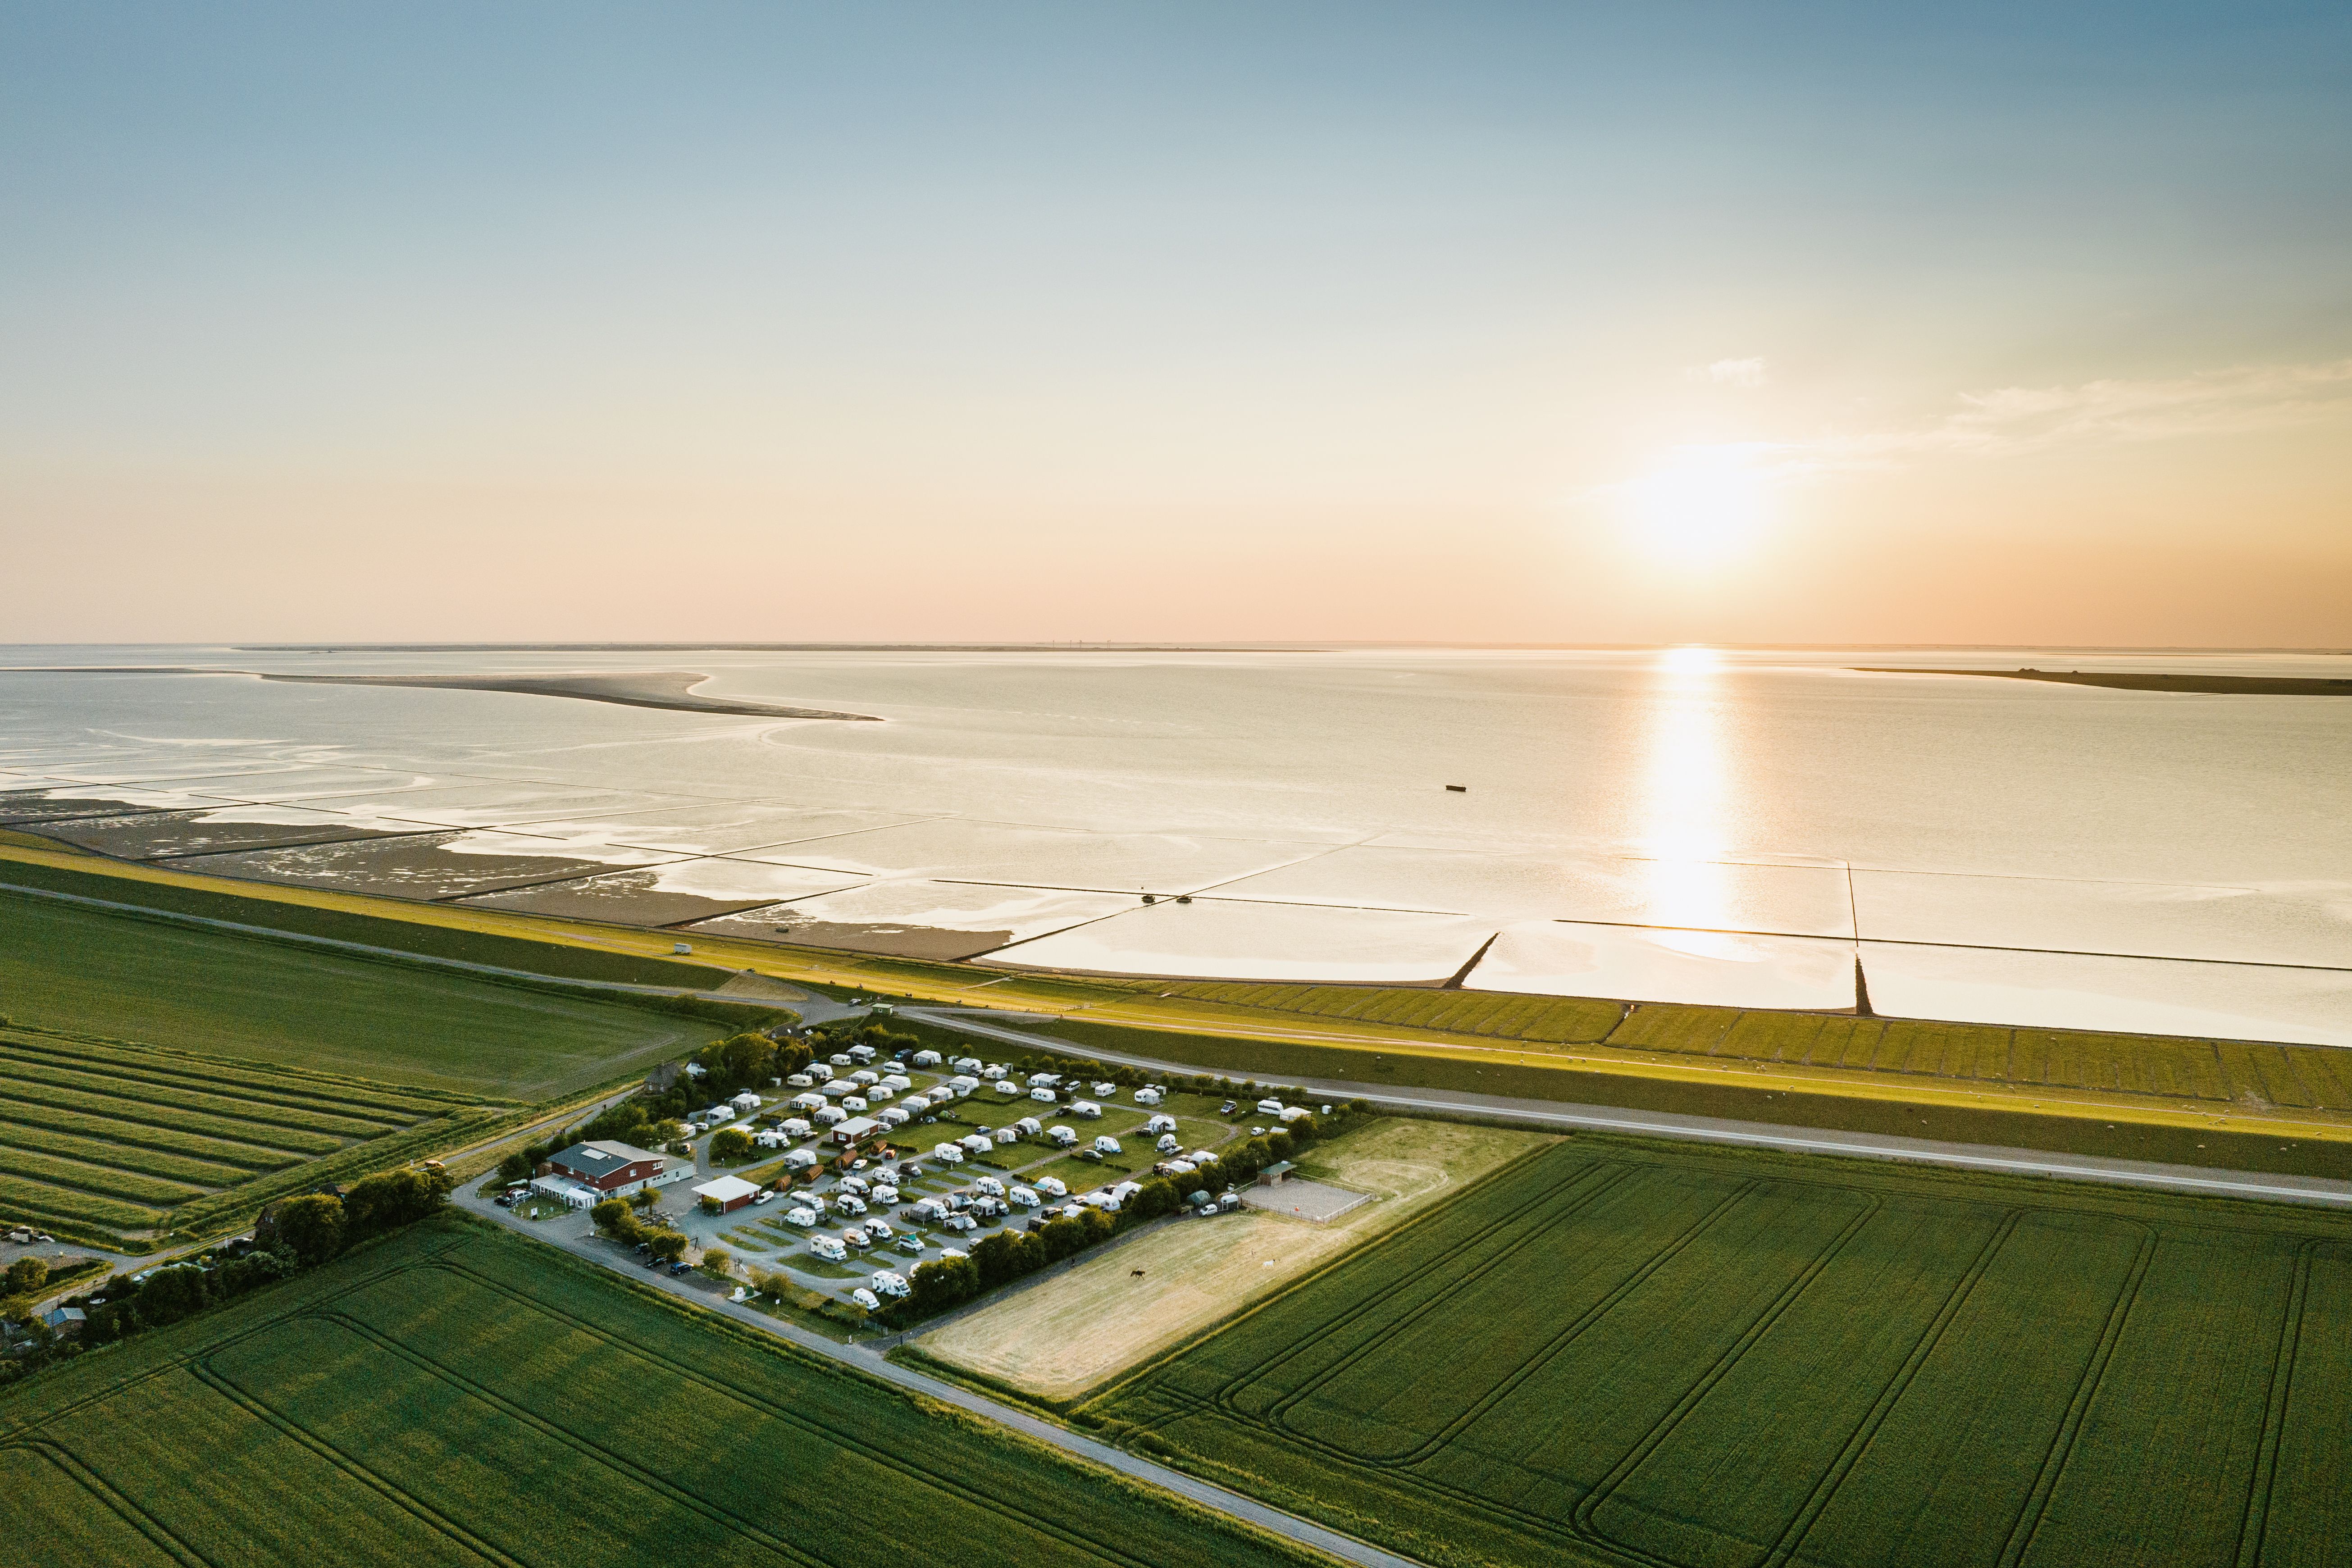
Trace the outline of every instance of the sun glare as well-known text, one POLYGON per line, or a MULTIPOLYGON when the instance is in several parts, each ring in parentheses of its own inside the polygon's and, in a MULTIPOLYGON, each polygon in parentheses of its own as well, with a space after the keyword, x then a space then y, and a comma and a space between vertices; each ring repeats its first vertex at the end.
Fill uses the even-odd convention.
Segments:
POLYGON ((1703 563, 1742 552, 1769 522, 1769 482, 1755 465, 1753 447, 1737 445, 1679 447, 1665 462, 1622 488, 1627 524, 1642 546, 1654 554, 1688 563, 1703 563))

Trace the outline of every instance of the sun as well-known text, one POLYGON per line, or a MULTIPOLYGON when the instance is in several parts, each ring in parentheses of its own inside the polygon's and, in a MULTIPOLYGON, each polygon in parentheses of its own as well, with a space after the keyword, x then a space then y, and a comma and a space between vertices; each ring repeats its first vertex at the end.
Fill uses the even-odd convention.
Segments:
POLYGON ((1683 563, 1703 563, 1746 552, 1769 522, 1770 481, 1756 464, 1754 447, 1742 445, 1680 447, 1647 474, 1622 487, 1626 523, 1639 543, 1650 552, 1683 563))

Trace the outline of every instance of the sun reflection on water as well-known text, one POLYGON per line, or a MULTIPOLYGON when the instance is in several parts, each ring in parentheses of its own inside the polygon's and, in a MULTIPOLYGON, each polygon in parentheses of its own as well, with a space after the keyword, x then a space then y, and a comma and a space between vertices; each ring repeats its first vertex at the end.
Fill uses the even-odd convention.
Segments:
POLYGON ((1650 921, 1664 925, 1716 929, 1737 926, 1727 868, 1716 862, 1726 847, 1728 779, 1720 685, 1724 664, 1716 650, 1700 646, 1664 649, 1657 659, 1649 698, 1645 742, 1647 756, 1639 848, 1650 858, 1634 868, 1650 921))

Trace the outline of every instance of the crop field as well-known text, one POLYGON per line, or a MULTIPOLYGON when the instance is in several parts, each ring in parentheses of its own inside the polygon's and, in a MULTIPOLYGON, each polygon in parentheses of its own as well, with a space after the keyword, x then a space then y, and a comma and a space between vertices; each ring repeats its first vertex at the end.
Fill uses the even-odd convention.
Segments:
POLYGON ((1527 1159, 1081 1407, 1117 1436, 1226 1483, 1437 1564, 1879 1565, 2335 1563, 2352 1536, 2352 1494, 2341 1482, 2352 1432, 2352 1219, 2310 1211, 1579 1138, 1527 1159))
POLYGON ((1618 1003, 1430 988, 1256 984, 1211 983, 1162 985, 1160 995, 1333 1019, 1411 1026, 1500 1039, 1555 1043, 1594 1043, 1607 1037, 1624 1011, 1618 1003))
POLYGON ((0 1215, 110 1241, 165 1230, 202 1231, 250 1213, 268 1199, 324 1181, 345 1180, 494 1128, 513 1107, 431 1089, 413 1089, 71 1034, 0 1027, 0 1215))
POLYGON ((18 1023, 91 1034, 164 1040, 184 1048, 458 1092, 538 1100, 582 1088, 707 1041, 715 1032, 711 1025, 647 1007, 547 991, 392 961, 378 962, 230 932, 194 928, 0 891, 0 1014, 18 1023))
POLYGON ((1326 1561, 664 1298, 532 1244, 453 1216, 429 1223, 219 1311, 38 1376, 0 1398, 0 1538, 21 1568, 268 1563, 440 1565, 697 1562, 807 1565, 929 1560, 941 1542, 983 1542, 988 1561, 1043 1565, 1301 1564, 1326 1561))

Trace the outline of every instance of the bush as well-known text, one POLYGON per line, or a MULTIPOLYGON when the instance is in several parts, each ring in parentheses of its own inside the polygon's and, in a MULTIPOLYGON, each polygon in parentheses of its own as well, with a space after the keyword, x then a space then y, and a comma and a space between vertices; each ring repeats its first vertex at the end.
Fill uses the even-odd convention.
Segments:
POLYGON ((612 1197, 597 1202, 590 1211, 592 1221, 600 1232, 617 1241, 632 1243, 640 1238, 641 1229, 630 1203, 626 1198, 612 1197))
POLYGON ((347 1240, 354 1242, 397 1228, 428 1216, 444 1205, 454 1183, 445 1171, 411 1168, 383 1172, 366 1177, 354 1184, 342 1198, 347 1240))
POLYGON ((296 1271, 299 1263, 289 1252, 257 1249, 225 1264, 215 1274, 214 1280, 220 1297, 228 1299, 289 1276, 296 1271))
POLYGON ((509 1184, 529 1180, 537 1166, 529 1151, 515 1151, 503 1157, 498 1168, 499 1178, 509 1184))
POLYGON ((986 1237, 972 1248, 971 1257, 983 1289, 994 1289, 1045 1268, 1048 1260, 1045 1246, 1036 1235, 1017 1231, 1001 1231, 986 1237))
POLYGON ((48 1266, 43 1258, 28 1257, 16 1259, 7 1267, 5 1283, 5 1294, 13 1296, 38 1291, 47 1282, 48 1266))
POLYGON ((731 1277, 734 1265, 732 1255, 723 1248, 713 1247, 704 1249, 698 1267, 704 1273, 711 1278, 724 1279, 731 1277))
POLYGON ((907 1304, 915 1315, 926 1315, 972 1299, 982 1289, 978 1269, 971 1258, 942 1258, 919 1264, 909 1277, 910 1294, 907 1304))
POLYGON ((688 1245, 686 1236, 677 1231, 666 1228, 653 1231, 644 1238, 649 1243, 651 1255, 667 1262, 674 1262, 682 1258, 688 1245))
POLYGON ((257 1239, 267 1245, 274 1241, 290 1249, 304 1267, 314 1267, 333 1258, 344 1245, 345 1219, 342 1199, 331 1194, 307 1194, 279 1201, 264 1217, 268 1225, 257 1225, 257 1239), (271 1233, 266 1239, 257 1234, 265 1227, 271 1233))
POLYGON ((754 1144, 750 1135, 740 1129, 729 1127, 714 1135, 709 1145, 709 1156, 713 1163, 735 1163, 749 1158, 753 1152, 754 1144))
POLYGON ((150 1326, 162 1326, 185 1319, 202 1310, 207 1302, 207 1279, 204 1270, 192 1266, 183 1265, 161 1268, 140 1286, 133 1300, 140 1320, 150 1326))

